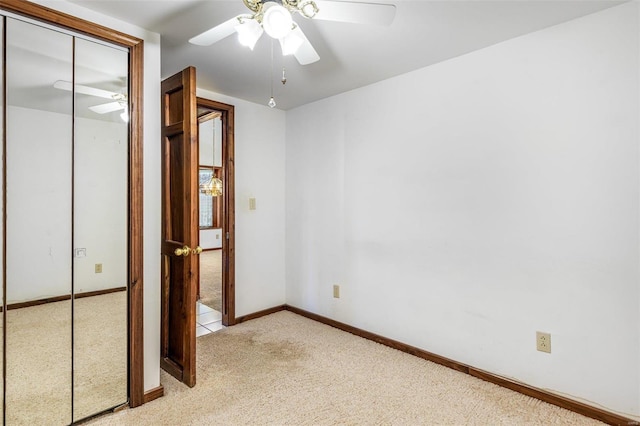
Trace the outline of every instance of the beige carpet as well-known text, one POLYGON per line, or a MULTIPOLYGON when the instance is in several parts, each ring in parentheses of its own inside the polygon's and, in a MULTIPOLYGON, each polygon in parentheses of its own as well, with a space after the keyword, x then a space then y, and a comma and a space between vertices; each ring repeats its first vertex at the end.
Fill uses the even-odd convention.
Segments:
POLYGON ((288 312, 280 312, 244 323, 197 339, 197 386, 190 389, 163 373, 161 379, 165 389, 165 396, 140 407, 105 416, 94 421, 93 425, 389 425, 595 425, 600 423, 560 408, 536 400, 427 361, 352 335, 288 312))
POLYGON ((210 251, 205 251, 200 254, 200 302, 222 313, 222 250, 212 250, 210 251))
MULTIPOLYGON (((65 301, 7 311, 7 362, 6 417, 8 425, 62 425, 70 423, 72 391, 71 301, 65 301)), ((77 299, 75 303, 74 394, 74 414, 76 420, 127 402, 127 306, 126 291, 104 295, 77 299)))

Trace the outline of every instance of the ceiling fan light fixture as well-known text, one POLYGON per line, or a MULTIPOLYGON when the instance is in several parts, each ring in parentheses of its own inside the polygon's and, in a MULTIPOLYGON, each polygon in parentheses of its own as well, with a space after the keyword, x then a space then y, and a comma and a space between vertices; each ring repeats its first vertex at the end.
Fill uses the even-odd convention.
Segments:
POLYGON ((238 39, 241 45, 248 47, 253 50, 258 40, 261 36, 263 32, 263 28, 256 20, 252 19, 245 20, 241 20, 239 24, 235 26, 235 29, 238 34, 238 39))
POLYGON ((319 9, 314 1, 307 1, 302 3, 298 6, 298 8, 299 12, 305 17, 310 19, 314 17, 319 11, 319 9))
MULTIPOLYGON (((290 33, 293 27, 293 20, 289 11, 284 7, 274 3, 268 7, 262 19, 262 25, 266 33, 273 38, 280 39, 290 33)), ((270 4, 274 2, 267 2, 270 4)))
POLYGON ((283 37, 279 39, 280 44, 282 52, 284 56, 295 54, 302 44, 305 41, 294 32, 292 30, 290 33, 283 37))
POLYGON ((207 196, 217 197, 223 194, 223 184, 222 180, 218 178, 214 175, 212 175, 211 179, 207 182, 200 185, 200 193, 201 193, 207 196))

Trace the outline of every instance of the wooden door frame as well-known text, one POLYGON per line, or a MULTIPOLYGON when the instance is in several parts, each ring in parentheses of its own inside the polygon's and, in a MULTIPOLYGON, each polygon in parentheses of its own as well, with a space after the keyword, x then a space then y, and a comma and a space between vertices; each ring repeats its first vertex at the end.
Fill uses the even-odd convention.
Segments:
POLYGON ((129 254, 128 273, 128 314, 129 318, 128 341, 128 362, 129 366, 128 383, 129 404, 131 408, 144 404, 144 364, 143 313, 143 104, 143 40, 91 22, 39 5, 22 0, 1 0, 0 9, 46 23, 88 35, 129 49, 129 106, 130 110, 129 135, 128 224, 128 250, 129 254))
POLYGON ((222 236, 223 240, 222 249, 222 325, 229 326, 236 324, 235 309, 235 200, 234 123, 234 106, 229 104, 198 97, 196 99, 197 106, 215 110, 221 113, 222 131, 222 171, 223 191, 222 236))

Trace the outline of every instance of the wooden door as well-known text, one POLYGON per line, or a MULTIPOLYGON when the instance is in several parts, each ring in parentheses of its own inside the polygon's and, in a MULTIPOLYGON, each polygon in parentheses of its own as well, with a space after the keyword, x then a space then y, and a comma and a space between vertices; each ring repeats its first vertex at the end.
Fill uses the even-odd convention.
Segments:
POLYGON ((190 67, 162 82, 162 289, 161 368, 191 387, 196 384, 195 355, 195 344, 196 296, 199 279, 198 244, 199 235, 198 208, 198 163, 196 85, 195 68, 190 67))

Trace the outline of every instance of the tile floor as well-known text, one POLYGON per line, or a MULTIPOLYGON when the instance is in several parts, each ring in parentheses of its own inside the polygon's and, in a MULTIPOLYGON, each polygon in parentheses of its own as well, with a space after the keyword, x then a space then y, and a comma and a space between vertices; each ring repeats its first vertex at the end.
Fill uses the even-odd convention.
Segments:
POLYGON ((222 314, 219 312, 203 304, 198 301, 196 309, 196 338, 225 328, 222 324, 222 314))

